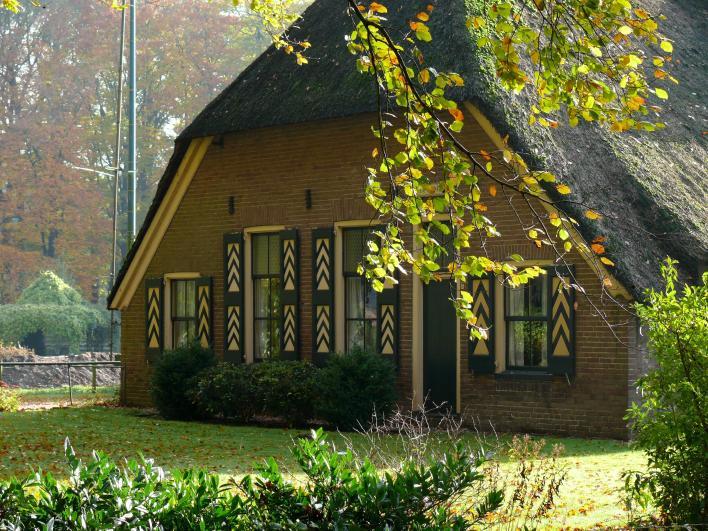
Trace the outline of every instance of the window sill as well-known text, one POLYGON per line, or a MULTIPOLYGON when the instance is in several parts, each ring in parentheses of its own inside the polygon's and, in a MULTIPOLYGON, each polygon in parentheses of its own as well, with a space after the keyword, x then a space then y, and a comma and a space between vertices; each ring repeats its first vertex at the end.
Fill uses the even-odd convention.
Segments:
POLYGON ((500 373, 495 373, 495 378, 502 380, 519 380, 542 381, 552 381, 553 375, 550 373, 543 371, 508 370, 500 373))

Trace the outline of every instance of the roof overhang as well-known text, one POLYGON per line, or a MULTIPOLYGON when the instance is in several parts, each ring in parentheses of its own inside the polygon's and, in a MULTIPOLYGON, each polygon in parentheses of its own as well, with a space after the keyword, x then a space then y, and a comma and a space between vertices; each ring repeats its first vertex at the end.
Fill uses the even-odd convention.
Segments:
POLYGON ((162 196, 156 198, 156 202, 151 208, 156 210, 147 216, 140 235, 133 245, 137 248, 131 250, 108 300, 108 309, 123 310, 129 305, 145 274, 149 265, 183 198, 212 141, 212 137, 191 139, 172 177, 169 166, 163 179, 167 179, 169 185, 162 196))

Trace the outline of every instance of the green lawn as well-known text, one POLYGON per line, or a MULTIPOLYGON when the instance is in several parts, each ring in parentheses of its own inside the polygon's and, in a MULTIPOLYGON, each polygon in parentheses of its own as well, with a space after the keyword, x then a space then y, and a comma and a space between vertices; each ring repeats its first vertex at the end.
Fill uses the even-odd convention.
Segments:
POLYGON ((107 402, 113 400, 117 397, 118 386, 98 386, 95 390, 90 386, 72 386, 70 398, 69 386, 63 386, 54 388, 23 388, 18 390, 21 402, 23 408, 43 407, 74 404, 72 405, 86 405, 107 402))
MULTIPOLYGON (((158 464, 170 469, 198 466, 223 475, 250 473, 254 463, 272 455, 283 465, 291 469, 295 465, 288 451, 293 437, 302 434, 302 430, 274 429, 213 424, 166 421, 137 410, 118 408, 84 407, 4 413, 0 413, 0 479, 27 473, 31 467, 40 467, 58 475, 65 475, 63 441, 67 435, 80 456, 87 457, 92 449, 102 450, 116 458, 143 455, 154 458, 158 464)), ((641 453, 629 449, 626 444, 615 441, 547 438, 549 443, 561 442, 565 447, 563 462, 568 468, 569 476, 562 488, 559 504, 549 520, 542 526, 555 527, 585 528, 600 525, 622 525, 626 519, 620 500, 621 472, 629 468, 640 468, 646 461, 641 453)), ((502 469, 508 471, 514 465, 504 461, 502 469)), ((341 436, 332 433, 332 440, 341 443, 341 436)))

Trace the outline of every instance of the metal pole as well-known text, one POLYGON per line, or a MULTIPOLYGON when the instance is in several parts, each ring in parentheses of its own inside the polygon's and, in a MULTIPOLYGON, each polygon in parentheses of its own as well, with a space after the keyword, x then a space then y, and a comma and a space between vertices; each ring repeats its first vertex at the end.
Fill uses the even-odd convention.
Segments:
MULTIPOLYGON (((114 286, 117 264, 117 227, 119 188, 122 115, 123 76, 124 64, 123 56, 124 48, 126 17, 126 7, 125 0, 122 0, 122 7, 120 33, 118 81, 117 108, 117 124, 114 157, 114 166, 115 170, 114 177, 113 216, 112 237, 112 259, 110 285, 110 290, 114 286)), ((110 344, 110 359, 113 360, 114 354, 114 327, 115 323, 114 310, 110 310, 110 336, 109 340, 110 344)))
POLYGON ((136 115, 136 6, 137 0, 130 0, 130 29, 129 74, 129 125, 128 170, 128 218, 130 243, 131 246, 136 234, 136 194, 137 176, 136 172, 137 160, 136 115))
POLYGON ((71 367, 70 363, 67 363, 67 373, 68 377, 69 391, 70 405, 73 405, 72 381, 71 376, 71 367))
POLYGON ((94 394, 96 393, 97 385, 97 374, 96 365, 92 363, 91 367, 92 371, 92 390, 94 394))

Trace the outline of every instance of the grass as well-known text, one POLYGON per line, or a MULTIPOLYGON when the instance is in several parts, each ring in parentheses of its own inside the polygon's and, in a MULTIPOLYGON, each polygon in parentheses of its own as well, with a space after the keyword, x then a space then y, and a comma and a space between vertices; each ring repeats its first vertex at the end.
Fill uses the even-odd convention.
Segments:
MULTIPOLYGON (((158 464, 170 469, 201 467, 222 475, 241 475, 252 471, 254 463, 273 455, 282 466, 293 469, 295 464, 289 452, 293 438, 304 431, 296 430, 171 421, 166 421, 138 410, 120 408, 84 407, 0 413, 0 479, 26 475, 32 467, 39 467, 59 476, 66 476, 63 448, 64 437, 69 437, 79 456, 88 457, 92 449, 104 451, 114 458, 153 457, 158 464)), ((568 478, 562 488, 559 503, 549 519, 542 523, 544 527, 586 528, 598 526, 620 526, 627 520, 620 500, 621 475, 623 471, 642 467, 645 463, 644 455, 619 441, 546 438, 549 444, 561 443, 566 448, 561 461, 568 469, 568 478)), ((515 465, 503 459, 502 470, 508 473, 515 465)), ((331 434, 334 442, 342 443, 341 435, 331 434)))
POLYGON ((68 405, 73 401, 73 405, 86 405, 109 401, 116 398, 118 390, 118 386, 98 386, 95 390, 90 386, 72 386, 71 393, 71 401, 68 386, 63 386, 52 388, 24 388, 18 389, 19 396, 22 408, 30 408, 44 406, 68 405))

